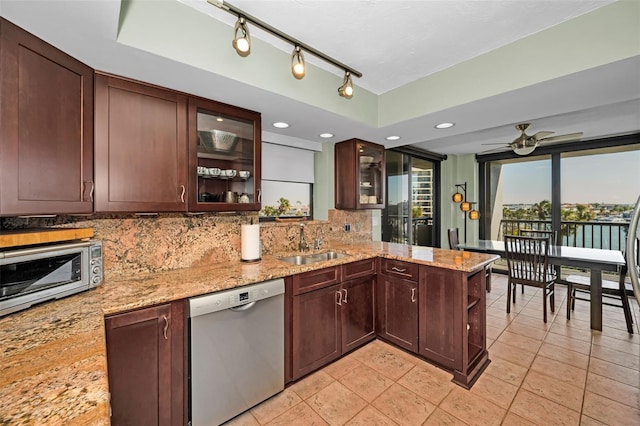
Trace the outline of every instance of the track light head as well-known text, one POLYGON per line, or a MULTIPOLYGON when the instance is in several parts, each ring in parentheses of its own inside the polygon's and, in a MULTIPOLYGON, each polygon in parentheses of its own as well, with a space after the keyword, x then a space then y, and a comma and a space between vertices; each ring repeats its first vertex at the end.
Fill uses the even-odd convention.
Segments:
POLYGON ((292 57, 291 70, 294 77, 299 80, 303 78, 305 75, 306 70, 306 66, 303 53, 300 47, 296 45, 293 50, 292 57))
POLYGON ((338 89, 339 95, 348 99, 351 99, 353 95, 353 86, 350 72, 345 70, 345 74, 344 78, 343 83, 338 89))
POLYGON ((251 44, 249 30, 244 17, 243 16, 239 16, 235 24, 234 31, 234 39, 232 43, 233 47, 240 56, 245 57, 250 54, 251 44))

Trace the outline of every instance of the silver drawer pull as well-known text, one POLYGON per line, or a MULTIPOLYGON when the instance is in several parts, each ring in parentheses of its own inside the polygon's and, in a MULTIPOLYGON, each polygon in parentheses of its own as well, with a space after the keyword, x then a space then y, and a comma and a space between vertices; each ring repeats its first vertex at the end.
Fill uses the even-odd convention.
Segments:
POLYGON ((406 272, 407 269, 405 268, 399 268, 394 266, 394 267, 390 268, 392 269, 392 271, 403 273, 406 272))
POLYGON ((416 301, 415 295, 416 293, 416 288, 412 288, 411 291, 411 299, 412 303, 415 303, 416 301))

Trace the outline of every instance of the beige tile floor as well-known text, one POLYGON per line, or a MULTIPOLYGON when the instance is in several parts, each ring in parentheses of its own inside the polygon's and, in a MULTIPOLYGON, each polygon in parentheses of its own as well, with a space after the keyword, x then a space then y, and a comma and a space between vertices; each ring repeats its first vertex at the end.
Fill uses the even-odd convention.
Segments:
POLYGON ((543 324, 541 292, 526 287, 524 297, 518 289, 517 301, 510 314, 506 314, 506 277, 494 274, 492 293, 487 293, 487 329, 490 365, 470 391, 451 383, 451 374, 379 340, 372 342, 287 388, 279 394, 230 421, 229 425, 532 425, 640 425, 640 346, 638 305, 632 300, 635 334, 628 335, 621 309, 604 306, 603 332, 592 332, 589 327, 589 302, 577 302, 571 321, 565 318, 566 288, 558 285, 556 297, 556 311, 547 324, 543 324))

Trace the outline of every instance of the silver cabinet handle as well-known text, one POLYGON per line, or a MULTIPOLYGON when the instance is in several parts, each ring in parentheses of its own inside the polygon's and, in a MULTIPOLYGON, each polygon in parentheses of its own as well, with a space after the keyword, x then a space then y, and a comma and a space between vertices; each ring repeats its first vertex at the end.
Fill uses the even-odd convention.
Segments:
POLYGON ((416 293, 416 288, 412 288, 411 291, 411 299, 412 303, 415 303, 416 301, 415 295, 416 293))
POLYGON ((257 199, 258 203, 261 203, 261 189, 259 188, 257 189, 258 195, 257 199))
POLYGON ((90 184, 91 186, 91 188, 89 194, 89 201, 92 202, 93 202, 93 195, 95 187, 94 182, 92 181, 84 181, 85 187, 85 192, 86 190, 86 185, 90 184))
POLYGON ((185 186, 183 185, 181 185, 182 190, 180 198, 181 198, 181 202, 183 203, 185 202, 184 197, 186 190, 185 186))
POLYGON ((336 301, 337 305, 341 306, 342 304, 342 293, 339 289, 339 291, 336 291, 336 296, 337 300, 336 301))
POLYGON ((392 270, 396 272, 402 272, 400 273, 406 272, 406 268, 398 268, 394 266, 393 268, 392 266, 392 270))
POLYGON ((165 323, 163 331, 163 335, 165 340, 168 340, 168 338, 167 334, 169 325, 169 321, 166 315, 163 315, 163 319, 165 323))
POLYGON ((344 302, 345 304, 348 303, 348 290, 346 289, 341 290, 344 292, 344 302))

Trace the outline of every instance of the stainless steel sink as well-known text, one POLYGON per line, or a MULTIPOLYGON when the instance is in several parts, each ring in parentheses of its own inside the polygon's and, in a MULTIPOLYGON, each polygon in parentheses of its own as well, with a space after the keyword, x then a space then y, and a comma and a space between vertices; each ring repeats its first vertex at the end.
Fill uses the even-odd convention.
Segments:
POLYGON ((279 260, 296 265, 310 264, 319 262, 347 257, 349 255, 333 251, 327 251, 329 252, 317 253, 312 253, 303 255, 299 255, 283 257, 278 258, 279 260))

